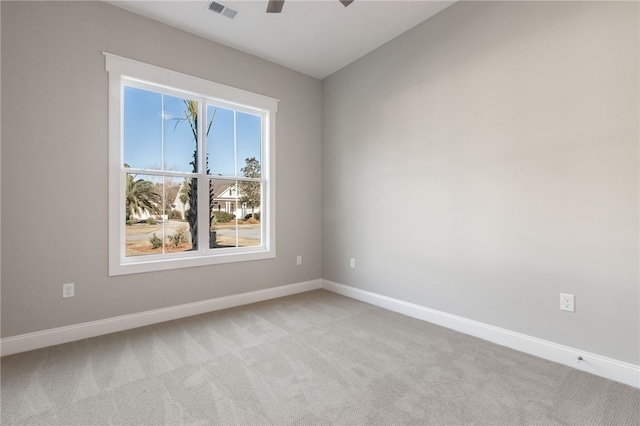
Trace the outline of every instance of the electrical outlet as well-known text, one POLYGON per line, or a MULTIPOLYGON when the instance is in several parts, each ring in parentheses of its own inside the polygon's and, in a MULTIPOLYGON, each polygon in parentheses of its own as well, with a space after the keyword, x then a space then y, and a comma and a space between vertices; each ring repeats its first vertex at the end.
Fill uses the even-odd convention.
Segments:
POLYGON ((302 256, 298 255, 300 256, 297 256, 296 260, 296 264, 299 265, 303 264, 302 263, 302 256))
POLYGON ((63 284, 63 298, 67 298, 74 297, 74 283, 67 283, 63 284))
POLYGON ((350 261, 350 266, 351 268, 355 268, 356 267, 355 262, 355 258, 351 258, 350 261))
POLYGON ((574 312, 575 312, 575 297, 574 295, 561 293, 560 296, 560 309, 565 311, 574 312))

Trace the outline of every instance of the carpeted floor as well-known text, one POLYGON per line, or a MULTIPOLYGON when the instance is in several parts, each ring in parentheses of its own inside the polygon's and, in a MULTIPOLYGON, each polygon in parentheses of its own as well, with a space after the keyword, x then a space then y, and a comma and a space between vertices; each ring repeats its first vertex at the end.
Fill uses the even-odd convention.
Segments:
POLYGON ((5 357, 1 360, 1 425, 288 425, 292 424, 345 425, 456 425, 463 424, 500 425, 532 424, 541 425, 640 425, 640 390, 505 348, 481 340, 321 290, 5 357))

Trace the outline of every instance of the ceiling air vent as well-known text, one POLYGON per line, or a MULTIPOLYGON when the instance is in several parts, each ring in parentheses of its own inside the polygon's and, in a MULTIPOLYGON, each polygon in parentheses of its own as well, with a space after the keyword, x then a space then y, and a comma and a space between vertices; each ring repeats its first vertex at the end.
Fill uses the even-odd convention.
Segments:
POLYGON ((220 14, 231 19, 234 19, 238 12, 238 11, 231 8, 221 3, 213 1, 208 4, 208 9, 218 14, 220 14))

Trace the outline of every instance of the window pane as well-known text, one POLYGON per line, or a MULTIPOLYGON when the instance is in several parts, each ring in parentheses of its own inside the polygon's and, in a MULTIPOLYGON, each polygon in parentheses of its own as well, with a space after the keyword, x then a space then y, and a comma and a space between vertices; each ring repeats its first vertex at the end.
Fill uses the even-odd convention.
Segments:
POLYGON ((191 242, 193 237, 188 221, 183 219, 185 205, 180 201, 183 197, 180 189, 186 186, 175 178, 158 176, 126 174, 127 185, 126 198, 126 236, 125 253, 126 257, 133 256, 150 255, 181 252, 191 250, 192 246, 191 242))
POLYGON ((255 246, 261 245, 260 200, 261 186, 260 182, 247 182, 228 180, 210 180, 210 186, 212 194, 211 201, 212 223, 210 235, 210 248, 221 248, 255 246))
POLYGON ((193 250, 197 250, 199 243, 197 221, 197 207, 198 179, 194 178, 187 178, 182 180, 175 199, 172 204, 173 212, 172 214, 176 223, 179 222, 186 227, 187 233, 187 248, 179 251, 193 250))
POLYGON ((237 247, 237 233, 238 195, 237 182, 233 180, 218 180, 212 179, 210 182, 210 208, 211 214, 210 239, 210 248, 237 247))
POLYGON ((236 168, 236 176, 260 177, 261 143, 261 117, 259 116, 238 112, 237 111, 236 122, 237 139, 236 146, 237 153, 236 168), (247 174, 247 172, 243 170, 251 159, 255 160, 254 163, 257 162, 258 168, 251 168, 252 175, 247 174))
POLYGON ((126 173, 125 178, 126 185, 125 204, 126 234, 125 256, 133 256, 163 253, 164 230, 161 218, 162 210, 163 190, 162 177, 147 175, 142 175, 126 173))
POLYGON ((131 167, 137 168, 160 169, 162 157, 162 94, 124 86, 124 111, 123 115, 124 149, 124 162, 131 167))
POLYGON ((186 99, 165 95, 164 100, 164 170, 187 172, 197 172, 197 151, 198 129, 198 102, 186 99))
POLYGON ((234 145, 234 111, 209 105, 207 108, 207 124, 211 123, 207 137, 207 149, 209 174, 224 176, 235 176, 234 169, 235 148, 234 145))
POLYGON ((163 214, 167 216, 167 219, 184 219, 184 205, 178 203, 181 203, 180 199, 183 198, 181 191, 184 178, 170 177, 164 176, 164 210, 163 214))
POLYGON ((238 181, 239 195, 239 201, 242 212, 242 220, 238 225, 238 246, 242 247, 253 246, 257 246, 261 245, 261 216, 260 212, 261 202, 261 191, 262 187, 260 182, 254 182, 238 181))

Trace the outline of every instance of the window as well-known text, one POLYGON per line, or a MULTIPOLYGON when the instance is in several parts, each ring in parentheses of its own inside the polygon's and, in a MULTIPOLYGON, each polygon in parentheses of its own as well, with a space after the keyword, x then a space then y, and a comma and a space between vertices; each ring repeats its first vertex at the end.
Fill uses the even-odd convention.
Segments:
POLYGON ((115 275, 269 258, 275 257, 275 220, 273 151, 277 100, 105 53, 110 87, 109 120, 110 124, 109 221, 109 273, 115 275))

